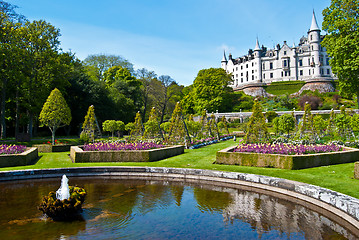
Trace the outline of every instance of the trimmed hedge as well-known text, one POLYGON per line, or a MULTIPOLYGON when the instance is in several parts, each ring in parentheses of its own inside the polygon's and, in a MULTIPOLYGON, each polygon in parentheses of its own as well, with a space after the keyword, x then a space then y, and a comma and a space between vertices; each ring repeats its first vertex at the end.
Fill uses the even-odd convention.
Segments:
POLYGON ((29 148, 25 151, 21 153, 17 154, 12 154, 0 155, 0 167, 8 167, 21 166, 28 165, 34 162, 38 157, 38 150, 36 147, 32 147, 30 148, 29 148))
POLYGON ((345 151, 338 152, 322 153, 317 154, 295 155, 266 154, 253 153, 241 152, 233 152, 233 149, 237 146, 233 146, 222 150, 217 152, 216 156, 216 160, 214 163, 218 164, 239 165, 244 166, 267 167, 286 169, 293 169, 291 170, 323 166, 343 163, 354 162, 359 160, 359 149, 345 148, 345 151))
POLYGON ((40 144, 36 145, 33 145, 33 147, 37 147, 39 152, 43 153, 56 152, 65 152, 70 151, 70 149, 72 145, 61 144, 57 145, 45 144, 40 144))
POLYGON ((143 150, 135 150, 113 151, 83 151, 81 146, 72 146, 70 152, 70 156, 74 162, 78 163, 79 162, 148 162, 157 161, 184 153, 185 146, 181 145, 172 146, 157 149, 143 150))

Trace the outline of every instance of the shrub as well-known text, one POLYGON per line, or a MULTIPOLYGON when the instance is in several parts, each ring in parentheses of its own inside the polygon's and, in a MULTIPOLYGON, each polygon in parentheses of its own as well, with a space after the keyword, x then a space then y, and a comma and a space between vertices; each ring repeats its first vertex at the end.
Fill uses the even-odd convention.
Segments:
POLYGON ((304 96, 301 96, 298 103, 300 107, 304 110, 305 106, 306 103, 310 104, 312 110, 318 110, 318 107, 321 106, 322 106, 322 101, 320 97, 307 95, 302 95, 304 96))

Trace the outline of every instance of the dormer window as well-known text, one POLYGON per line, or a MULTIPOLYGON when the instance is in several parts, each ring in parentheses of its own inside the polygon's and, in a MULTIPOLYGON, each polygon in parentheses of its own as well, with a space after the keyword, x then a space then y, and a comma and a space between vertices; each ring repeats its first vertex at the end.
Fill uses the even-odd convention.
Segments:
POLYGON ((284 51, 284 55, 288 54, 286 53, 288 52, 284 51))

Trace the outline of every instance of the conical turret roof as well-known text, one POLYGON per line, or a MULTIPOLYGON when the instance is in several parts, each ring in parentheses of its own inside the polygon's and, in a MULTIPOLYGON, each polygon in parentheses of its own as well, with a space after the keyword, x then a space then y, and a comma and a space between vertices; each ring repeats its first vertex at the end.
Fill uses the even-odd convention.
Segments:
POLYGON ((317 31, 319 30, 320 32, 320 29, 317 23, 317 22, 314 11, 313 9, 313 14, 312 19, 311 26, 309 31, 317 31))
POLYGON ((259 42, 257 37, 256 41, 256 45, 254 49, 254 51, 257 51, 261 50, 259 46, 259 42))
POLYGON ((225 51, 224 49, 224 54, 222 60, 222 62, 227 62, 225 51))

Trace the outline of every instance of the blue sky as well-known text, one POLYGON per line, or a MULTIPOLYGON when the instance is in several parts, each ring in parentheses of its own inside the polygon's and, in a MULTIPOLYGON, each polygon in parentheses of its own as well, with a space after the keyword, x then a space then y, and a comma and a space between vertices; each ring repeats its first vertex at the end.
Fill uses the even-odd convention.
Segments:
POLYGON ((311 23, 312 12, 314 8, 319 26, 322 26, 322 10, 330 5, 330 0, 212 0, 65 0, 4 0, 18 6, 17 11, 25 16, 30 20, 46 20, 61 30, 61 46, 64 51, 72 51, 79 59, 83 60, 90 54, 102 53, 120 55, 134 64, 135 69, 144 68, 155 71, 157 75, 170 75, 178 84, 191 85, 199 70, 206 68, 219 67, 224 49, 235 57, 246 54, 249 48, 254 48, 257 36, 260 44, 270 48, 277 44, 282 44, 285 39, 291 47, 294 41, 297 44, 301 36, 306 35, 311 23))

